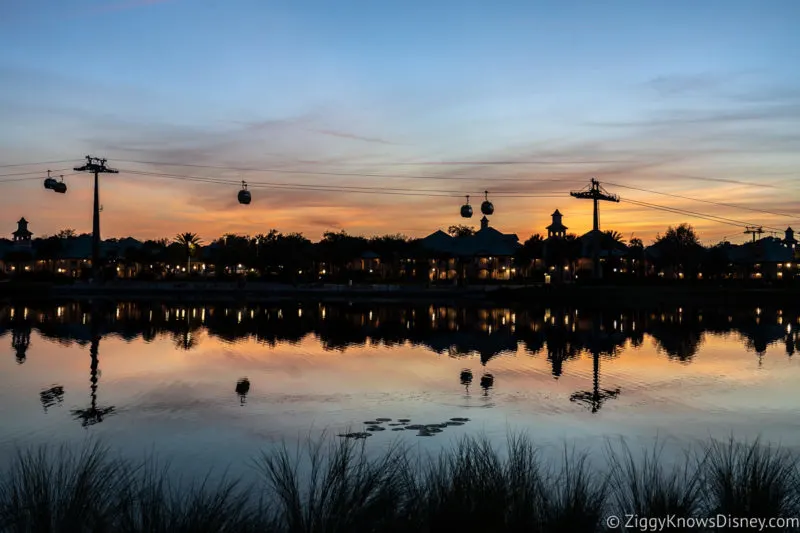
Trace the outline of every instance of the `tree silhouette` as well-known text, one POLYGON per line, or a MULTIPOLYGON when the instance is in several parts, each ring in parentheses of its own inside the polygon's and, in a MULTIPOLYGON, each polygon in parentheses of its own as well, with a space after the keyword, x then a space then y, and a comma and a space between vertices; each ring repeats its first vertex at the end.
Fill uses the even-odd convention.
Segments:
POLYGON ((637 277, 643 277, 645 274, 644 270, 645 266, 643 262, 645 258, 644 245, 642 239, 635 237, 631 237, 628 248, 629 259, 632 260, 637 277))
POLYGON ((67 239, 76 237, 76 232, 74 229, 70 228, 64 228, 57 232, 55 236, 60 239, 67 239))
POLYGON ((520 274, 528 275, 531 264, 537 259, 543 258, 544 252, 544 238, 539 234, 535 234, 525 241, 523 245, 516 250, 514 258, 514 263, 525 271, 520 274))
POLYGON ((689 271, 690 273, 694 271, 702 256, 704 251, 692 226, 686 223, 683 223, 674 228, 670 226, 664 235, 657 235, 654 247, 655 246, 661 250, 662 258, 662 262, 667 266, 673 267, 677 266, 689 271))
POLYGON ((174 242, 183 246, 186 250, 187 264, 187 275, 191 275, 191 257, 196 248, 203 243, 196 233, 187 232, 176 235, 174 242))
POLYGON ((454 237, 465 237, 473 235, 477 232, 474 227, 465 225, 451 225, 448 229, 447 233, 454 237))

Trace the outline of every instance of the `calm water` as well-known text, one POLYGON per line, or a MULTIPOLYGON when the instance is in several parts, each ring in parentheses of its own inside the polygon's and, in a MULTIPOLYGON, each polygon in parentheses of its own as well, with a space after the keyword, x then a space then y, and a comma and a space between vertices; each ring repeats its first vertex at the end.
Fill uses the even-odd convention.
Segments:
POLYGON ((7 459, 16 447, 44 443, 80 442, 89 437, 100 437, 127 456, 140 457, 153 450, 187 472, 219 466, 245 472, 246 459, 283 440, 294 442, 311 434, 365 431, 364 421, 391 417, 366 441, 369 448, 380 449, 396 439, 428 449, 450 443, 455 436, 482 433, 503 442, 509 429, 527 431, 539 442, 562 446, 565 441, 590 448, 604 445, 604 438, 620 436, 650 444, 656 436, 682 442, 713 436, 762 437, 800 449, 800 363, 794 355, 800 348, 798 309, 705 309, 673 308, 639 312, 613 310, 453 307, 405 304, 289 304, 254 306, 187 306, 155 304, 60 304, 0 307, 0 336, 5 355, 0 358, 0 456, 7 459), (415 430, 392 431, 398 418, 421 424, 442 423, 457 416, 471 419, 424 439, 415 430))

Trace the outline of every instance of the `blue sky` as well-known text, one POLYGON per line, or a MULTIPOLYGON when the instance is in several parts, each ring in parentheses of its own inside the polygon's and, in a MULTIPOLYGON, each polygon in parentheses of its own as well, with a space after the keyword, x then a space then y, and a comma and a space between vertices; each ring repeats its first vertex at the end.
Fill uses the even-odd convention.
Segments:
MULTIPOLYGON (((800 2, 790 1, 625 1, 387 2, 127 0, 5 0, 0 8, 0 75, 5 89, 0 94, 0 163, 34 162, 96 154, 115 160, 276 167, 301 171, 312 165, 340 172, 403 173, 476 178, 469 182, 387 180, 373 177, 330 178, 317 175, 251 175, 252 180, 479 191, 560 193, 595 175, 610 182, 756 205, 800 213, 800 191, 796 189, 800 142, 800 2), (508 161, 514 165, 424 165, 433 161, 508 161), (563 178, 546 189, 517 181, 528 176, 563 178), (719 182, 715 179, 742 181, 752 185, 719 182)), ((390 231, 400 212, 415 211, 400 230, 421 235, 452 222, 452 209, 437 199, 277 191, 245 216, 230 213, 231 202, 218 200, 219 190, 138 178, 114 185, 128 199, 106 216, 108 228, 122 230, 126 215, 143 221, 133 229, 149 236, 175 224, 203 225, 202 232, 248 231, 244 224, 279 224, 284 231, 301 230, 313 235, 334 226, 360 232, 390 231), (193 208, 175 210, 179 193, 193 208)), ((523 236, 541 230, 555 206, 509 197, 495 220, 523 236)), ((790 219, 636 193, 634 198, 783 228, 790 219)), ((649 223, 631 224, 639 208, 622 205, 603 220, 651 238, 659 227, 684 221, 662 212, 646 211, 649 223)), ((590 213, 567 198, 558 204, 568 225, 579 233, 589 229, 590 213)), ((40 223, 51 232, 65 225, 91 227, 85 216, 45 213, 40 223)), ((120 168, 196 174, 204 170, 118 163, 120 168)), ((736 232, 714 222, 688 220, 715 238, 736 232)), ((15 212, 0 217, 4 225, 19 215, 15 212)), ((39 190, 23 181, 17 190, 39 190)))

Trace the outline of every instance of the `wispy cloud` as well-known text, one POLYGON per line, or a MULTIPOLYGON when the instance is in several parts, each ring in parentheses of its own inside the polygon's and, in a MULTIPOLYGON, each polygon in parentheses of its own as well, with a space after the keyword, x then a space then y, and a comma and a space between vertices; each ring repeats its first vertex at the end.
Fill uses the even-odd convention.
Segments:
POLYGON ((347 132, 328 129, 309 129, 308 131, 335 137, 355 140, 372 143, 392 145, 400 145, 401 143, 392 142, 381 138, 362 136, 347 132))
POLYGON ((99 13, 128 10, 160 4, 176 1, 177 0, 129 0, 131 1, 100 5, 89 11, 92 13, 99 13))

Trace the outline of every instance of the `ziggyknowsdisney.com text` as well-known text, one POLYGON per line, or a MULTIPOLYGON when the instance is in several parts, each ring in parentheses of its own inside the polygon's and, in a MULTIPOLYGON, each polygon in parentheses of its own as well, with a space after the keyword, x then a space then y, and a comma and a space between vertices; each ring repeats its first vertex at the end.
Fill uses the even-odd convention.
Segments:
POLYGON ((645 517, 635 514, 626 514, 621 516, 614 515, 607 517, 606 524, 609 528, 614 529, 623 527, 632 530, 647 532, 665 531, 675 529, 696 529, 701 530, 723 528, 737 528, 764 531, 775 529, 800 528, 800 517, 785 518, 781 517, 768 518, 758 517, 743 517, 721 514, 710 517, 689 517, 670 515, 663 517, 645 517))

